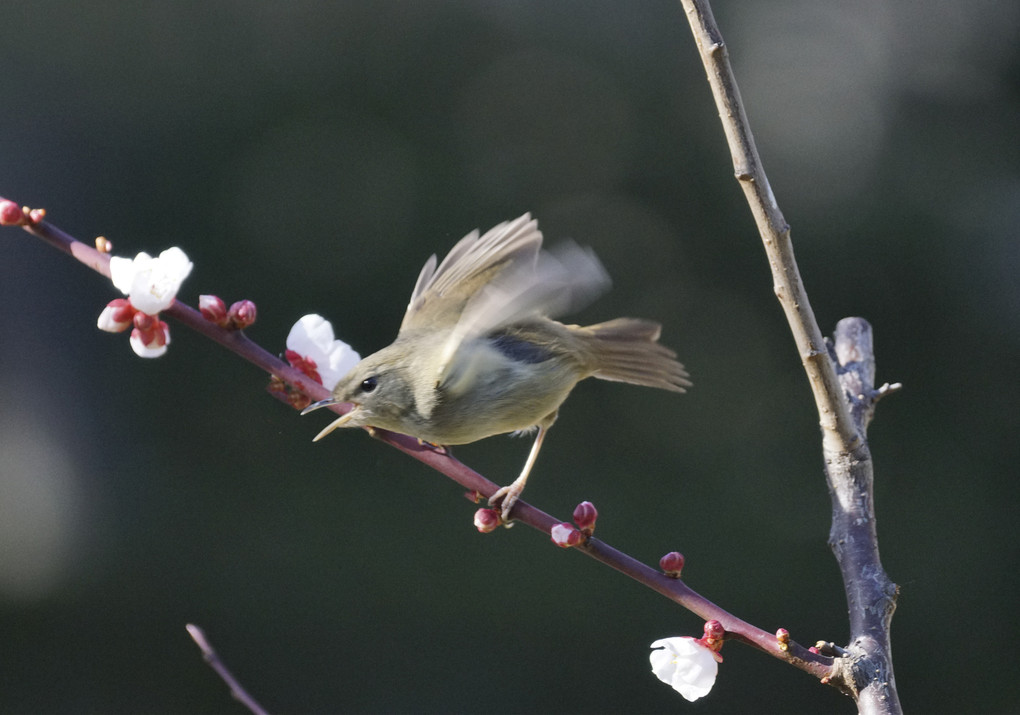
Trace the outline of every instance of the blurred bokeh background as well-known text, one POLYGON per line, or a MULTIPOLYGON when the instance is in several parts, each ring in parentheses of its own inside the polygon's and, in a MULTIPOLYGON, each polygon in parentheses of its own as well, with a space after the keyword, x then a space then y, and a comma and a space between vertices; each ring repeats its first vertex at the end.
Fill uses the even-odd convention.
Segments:
MULTIPOLYGON (((614 291, 574 318, 583 323, 627 314, 658 319, 696 382, 686 397, 589 380, 567 401, 525 497, 563 519, 584 498, 600 508, 599 536, 650 564, 670 549, 685 552, 689 585, 768 631, 783 625, 801 642, 847 639, 846 607, 838 570, 826 544, 829 510, 813 403, 730 159, 689 29, 677 2, 543 1, 346 2, 3 3, 0 195, 47 209, 53 222, 86 241, 105 234, 121 256, 180 245, 197 265, 179 297, 193 304, 201 292, 255 300, 260 314, 249 335, 275 352, 299 315, 319 311, 364 355, 392 340, 420 265, 472 229, 534 211, 549 241, 568 236, 593 247, 614 276, 614 291)), ((94 319, 116 292, 107 281, 16 229, 0 233, 0 712, 244 712, 202 661, 183 626, 199 623, 252 694, 274 712, 853 712, 852 702, 783 664, 731 643, 712 695, 691 706, 649 673, 647 644, 663 636, 701 633, 700 620, 644 588, 524 527, 479 536, 470 523, 474 509, 452 482, 355 431, 311 444, 327 415, 301 417, 264 393, 265 375, 178 325, 167 357, 145 362, 130 352, 126 336, 98 332, 94 319)), ((814 310, 826 333, 845 315, 864 315, 875 327, 879 381, 903 381, 904 392, 881 403, 871 433, 882 558, 902 594, 892 633, 902 703, 914 713, 1020 711, 1011 645, 1017 641, 1017 376, 1020 352, 1018 100, 1020 4, 817 0, 752 3, 719 0, 715 7, 773 188, 789 223, 814 310)), ((456 450, 460 458, 501 483, 517 475, 529 442, 495 438, 456 450)))

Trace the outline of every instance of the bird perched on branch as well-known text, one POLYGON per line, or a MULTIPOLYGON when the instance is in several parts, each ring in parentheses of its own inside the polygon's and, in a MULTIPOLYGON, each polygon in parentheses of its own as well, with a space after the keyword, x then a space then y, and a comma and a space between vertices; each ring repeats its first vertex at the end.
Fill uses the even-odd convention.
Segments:
POLYGON ((505 522, 523 490, 548 430, 556 420, 559 408, 579 380, 592 377, 682 392, 692 383, 672 350, 658 343, 661 325, 644 319, 622 318, 587 326, 565 325, 551 318, 581 308, 609 287, 609 278, 595 254, 570 242, 545 251, 537 222, 528 214, 500 224, 480 236, 477 229, 458 242, 440 264, 434 254, 421 270, 395 342, 361 361, 337 383, 330 398, 311 405, 303 413, 330 404, 349 403, 354 407, 317 434, 316 441, 339 427, 375 427, 406 434, 439 446, 465 444, 498 434, 537 429, 537 435, 520 477, 490 497, 489 505, 499 505, 505 522))

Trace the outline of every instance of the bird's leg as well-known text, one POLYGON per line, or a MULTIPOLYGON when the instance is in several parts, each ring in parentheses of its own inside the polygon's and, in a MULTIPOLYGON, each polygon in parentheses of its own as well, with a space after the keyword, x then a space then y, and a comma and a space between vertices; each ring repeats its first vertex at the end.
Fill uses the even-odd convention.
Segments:
POLYGON ((490 507, 502 499, 500 507, 502 519, 508 522, 511 510, 523 491, 529 474, 536 460, 547 431, 547 426, 540 425, 534 442, 521 474, 510 485, 502 487, 493 494, 488 501, 490 507))

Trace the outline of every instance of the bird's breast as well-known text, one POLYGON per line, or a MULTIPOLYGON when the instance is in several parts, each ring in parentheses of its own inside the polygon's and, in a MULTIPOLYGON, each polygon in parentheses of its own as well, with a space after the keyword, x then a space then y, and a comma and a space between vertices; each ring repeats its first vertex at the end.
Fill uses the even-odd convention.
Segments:
POLYGON ((460 444, 472 442, 489 436, 526 429, 537 424, 558 409, 580 377, 576 364, 564 359, 539 345, 507 337, 492 339, 479 339, 461 347, 444 380, 436 389, 436 397, 427 420, 432 435, 424 439, 443 444, 460 444))

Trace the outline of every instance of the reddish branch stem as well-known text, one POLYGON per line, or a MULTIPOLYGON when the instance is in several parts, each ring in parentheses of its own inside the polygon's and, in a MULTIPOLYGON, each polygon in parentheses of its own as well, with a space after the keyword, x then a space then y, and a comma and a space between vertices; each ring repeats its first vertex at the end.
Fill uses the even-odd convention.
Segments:
MULTIPOLYGON (((727 639, 740 641, 793 665, 821 679, 832 675, 833 659, 810 651, 792 641, 783 649, 774 634, 759 629, 734 616, 688 587, 682 580, 669 577, 597 539, 591 538, 576 548, 592 558, 609 566, 643 584, 706 620, 718 620, 726 631, 727 639)), ((246 337, 242 332, 222 328, 204 318, 200 312, 176 300, 166 314, 305 393, 314 401, 330 396, 326 389, 246 337)), ((472 492, 487 498, 497 490, 498 486, 445 452, 437 450, 410 437, 378 429, 368 429, 371 435, 438 471, 472 492)), ((50 223, 45 221, 23 227, 26 231, 67 253, 99 273, 109 277, 109 257, 75 239, 50 223)), ((518 501, 514 507, 513 518, 547 534, 560 520, 522 501, 518 501)), ((329 408, 340 415, 347 411, 347 405, 336 405, 329 408)))

